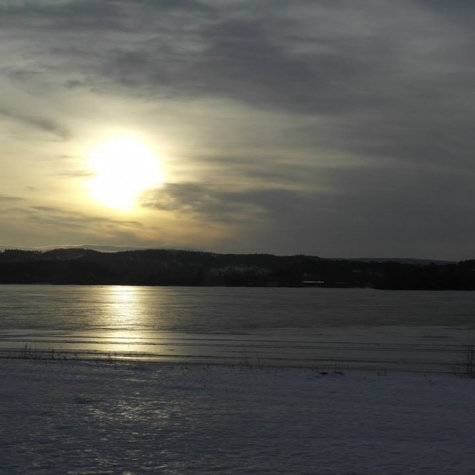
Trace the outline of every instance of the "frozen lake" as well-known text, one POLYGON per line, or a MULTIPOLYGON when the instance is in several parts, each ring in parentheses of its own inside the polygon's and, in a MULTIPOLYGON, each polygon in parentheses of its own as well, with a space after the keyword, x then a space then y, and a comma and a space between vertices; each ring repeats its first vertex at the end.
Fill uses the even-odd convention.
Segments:
POLYGON ((318 368, 387 369, 451 372, 462 356, 462 346, 475 322, 475 292, 391 292, 356 289, 225 288, 58 286, 0 286, 0 353, 4 356, 16 354, 27 345, 28 351, 82 356, 89 354, 148 360, 290 366, 309 366, 318 368))

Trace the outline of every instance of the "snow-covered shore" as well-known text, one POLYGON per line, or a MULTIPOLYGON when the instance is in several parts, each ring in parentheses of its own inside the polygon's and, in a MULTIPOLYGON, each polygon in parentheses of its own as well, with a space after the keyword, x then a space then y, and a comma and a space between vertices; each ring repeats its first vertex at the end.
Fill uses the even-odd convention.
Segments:
POLYGON ((322 374, 309 370, 193 365, 75 362, 9 360, 0 362, 0 474, 44 474, 268 474, 377 475, 437 474, 466 475, 475 473, 475 381, 446 376, 399 373, 322 374))

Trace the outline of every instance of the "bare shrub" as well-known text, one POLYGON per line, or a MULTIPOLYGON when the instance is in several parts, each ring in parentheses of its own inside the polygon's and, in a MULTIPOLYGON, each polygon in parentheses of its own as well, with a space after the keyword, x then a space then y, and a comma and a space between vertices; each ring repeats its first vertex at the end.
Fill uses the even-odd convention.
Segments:
POLYGON ((473 329, 469 334, 466 340, 462 345, 461 352, 461 357, 460 362, 456 366, 455 372, 457 376, 466 379, 475 379, 475 332, 473 329))

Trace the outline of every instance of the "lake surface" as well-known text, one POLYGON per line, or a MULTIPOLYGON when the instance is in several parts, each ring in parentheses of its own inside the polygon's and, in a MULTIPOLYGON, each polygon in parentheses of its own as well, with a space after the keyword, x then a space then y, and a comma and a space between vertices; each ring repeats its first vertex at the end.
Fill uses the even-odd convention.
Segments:
POLYGON ((322 370, 334 368, 374 369, 410 369, 420 371, 450 371, 461 357, 462 345, 475 321, 475 292, 396 292, 365 289, 171 287, 73 286, 0 286, 0 350, 4 356, 26 347, 35 352, 52 351, 69 355, 111 355, 115 357, 167 361, 211 362, 235 364, 311 366, 322 370))

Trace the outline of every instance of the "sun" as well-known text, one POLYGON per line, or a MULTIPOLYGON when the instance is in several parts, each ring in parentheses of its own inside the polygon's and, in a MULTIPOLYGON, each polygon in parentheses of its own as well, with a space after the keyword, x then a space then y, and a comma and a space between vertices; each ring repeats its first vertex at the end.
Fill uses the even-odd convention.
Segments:
POLYGON ((90 154, 90 166, 93 176, 89 183, 91 195, 95 200, 105 206, 128 212, 134 207, 140 194, 145 190, 163 183, 163 176, 158 158, 151 149, 136 139, 125 137, 116 137, 98 145, 90 154))

